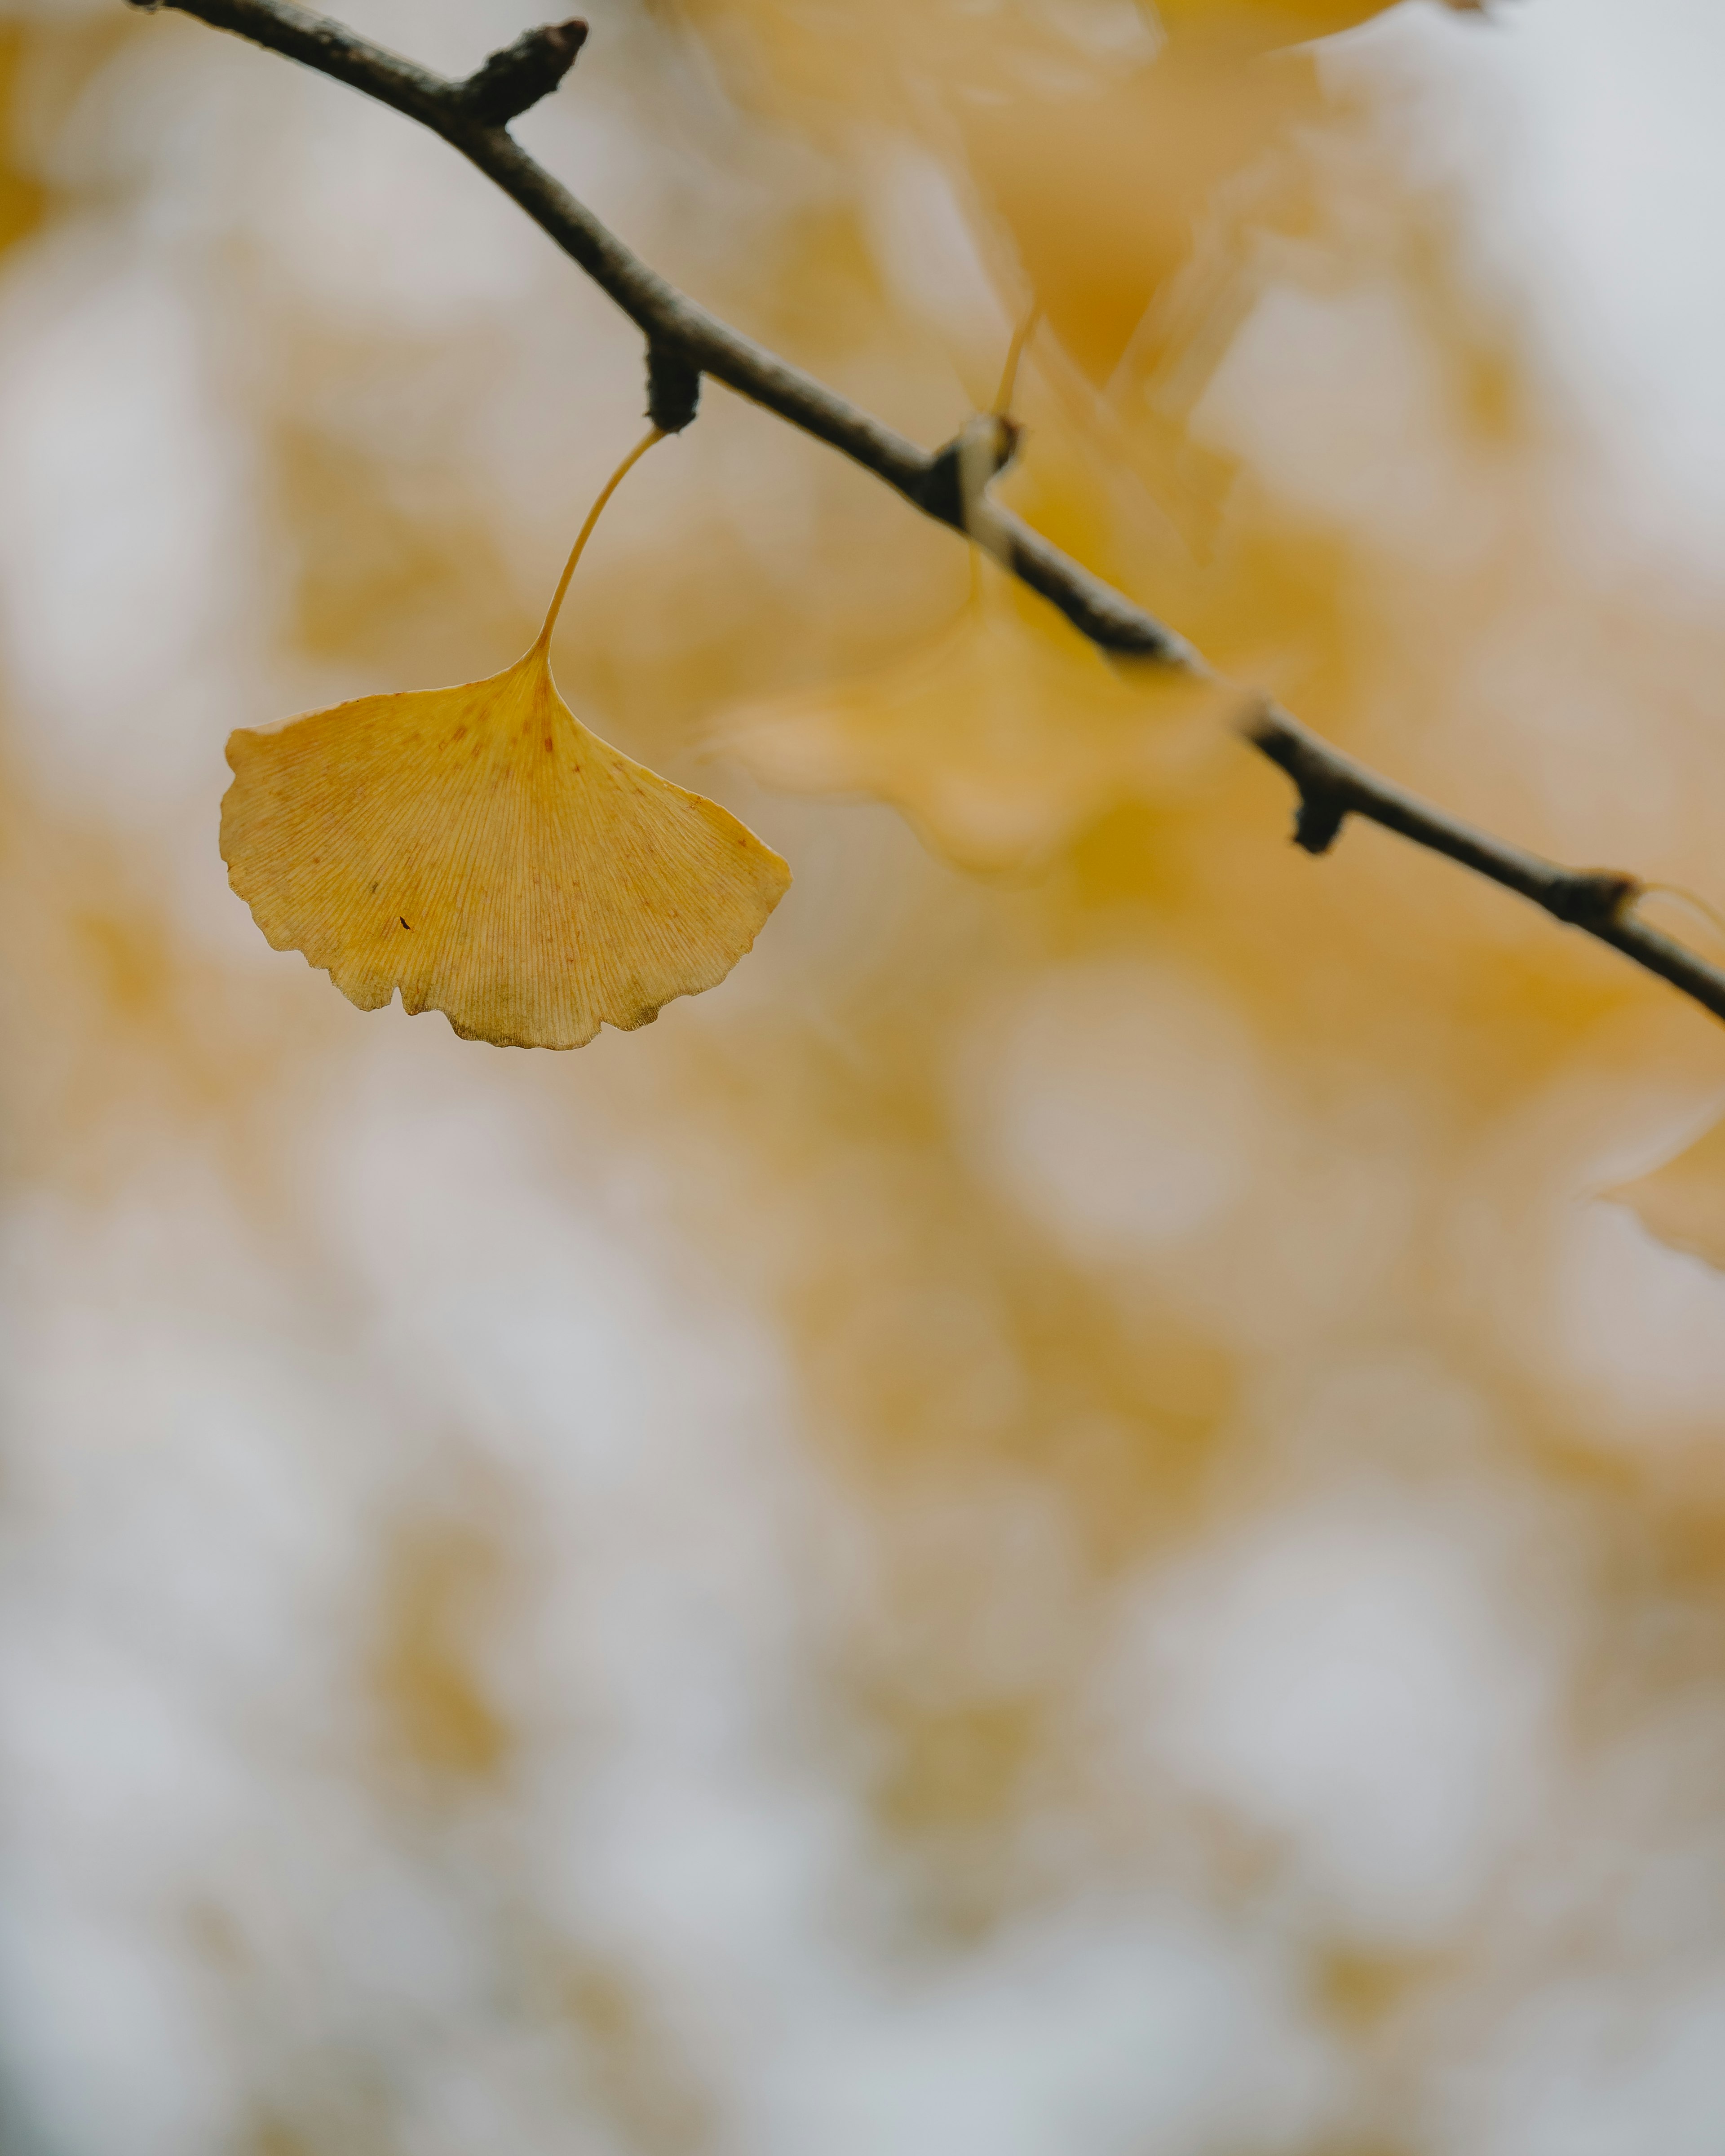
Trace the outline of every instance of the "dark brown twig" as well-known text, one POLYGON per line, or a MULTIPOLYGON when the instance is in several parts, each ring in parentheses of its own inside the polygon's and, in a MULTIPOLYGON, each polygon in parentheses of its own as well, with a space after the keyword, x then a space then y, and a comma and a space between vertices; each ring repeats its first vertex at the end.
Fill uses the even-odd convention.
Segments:
MULTIPOLYGON (((1204 663, 1180 637, 993 501, 981 483, 1010 457, 1012 439, 998 430, 982 443, 976 423, 932 455, 713 316, 649 267, 510 136, 505 123, 559 81, 578 50, 585 26, 572 23, 531 33, 462 84, 441 78, 289 0, 165 0, 166 4, 325 73, 429 127, 483 171, 609 295, 648 339, 650 404, 687 424, 702 373, 710 375, 880 476, 925 514, 966 534, 1106 651, 1202 675, 1204 663)), ((1633 909, 1642 885, 1619 870, 1567 869, 1475 829, 1379 778, 1270 704, 1243 722, 1242 737, 1286 773, 1299 792, 1295 841, 1314 855, 1329 849, 1350 814, 1371 821, 1514 892, 1620 952, 1725 1019, 1725 973, 1642 921, 1633 909)), ((127 0, 156 13, 164 0, 127 0)))
POLYGON ((530 30, 510 46, 493 54, 472 76, 455 89, 470 118, 484 127, 503 127, 557 88, 572 68, 589 33, 585 20, 573 19, 530 30))
POLYGON ((647 357, 648 418, 665 434, 678 434, 692 423, 698 412, 701 372, 680 349, 649 342, 647 357))

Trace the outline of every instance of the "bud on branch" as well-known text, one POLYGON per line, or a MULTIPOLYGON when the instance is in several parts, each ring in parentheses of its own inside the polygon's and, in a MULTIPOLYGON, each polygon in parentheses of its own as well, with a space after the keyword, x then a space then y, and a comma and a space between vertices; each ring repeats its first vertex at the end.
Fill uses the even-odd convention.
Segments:
POLYGON ((573 19, 530 30, 510 46, 493 54, 475 74, 456 87, 455 97, 466 116, 485 127, 503 127, 555 90, 572 68, 589 33, 584 19, 573 19))

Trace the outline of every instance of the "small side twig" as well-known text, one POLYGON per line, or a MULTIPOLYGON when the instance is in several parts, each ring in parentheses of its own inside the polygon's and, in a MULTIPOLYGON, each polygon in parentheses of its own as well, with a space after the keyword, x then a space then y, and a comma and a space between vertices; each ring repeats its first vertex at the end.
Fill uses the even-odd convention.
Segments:
POLYGON ((974 521, 988 485, 1010 465, 1017 453, 1024 433, 1020 424, 1003 413, 977 413, 930 459, 914 498, 924 513, 948 524, 967 529, 974 521))
POLYGON ((581 18, 529 30, 509 47, 494 53, 472 76, 454 86, 454 95, 470 117, 482 127, 502 128, 556 89, 571 69, 588 35, 588 24, 581 18))
POLYGON ((1271 702, 1243 722, 1244 737, 1288 775, 1299 795, 1294 839, 1308 851, 1322 854, 1334 842, 1348 815, 1373 822, 1524 897, 1559 921, 1605 942, 1725 1020, 1725 973, 1640 919, 1635 905, 1647 886, 1628 872, 1610 869, 1571 869, 1483 832, 1394 785, 1317 736, 1271 702))
POLYGON ((647 366, 648 394, 647 416, 664 434, 673 434, 682 432, 697 416, 701 381, 700 367, 680 351, 661 343, 649 343, 647 366))

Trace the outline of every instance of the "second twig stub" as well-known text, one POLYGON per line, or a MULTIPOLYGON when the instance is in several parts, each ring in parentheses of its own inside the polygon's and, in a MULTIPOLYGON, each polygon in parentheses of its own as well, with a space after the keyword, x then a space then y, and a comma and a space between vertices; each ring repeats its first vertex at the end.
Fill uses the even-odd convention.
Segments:
POLYGON ((649 345, 647 365, 648 395, 647 416, 665 434, 679 434, 691 424, 697 414, 701 379, 701 370, 681 352, 665 345, 649 345))
POLYGON ((586 21, 573 18, 560 24, 542 26, 529 31, 509 47, 493 54, 473 75, 456 87, 456 96, 467 115, 484 126, 502 127, 554 90, 572 68, 589 33, 586 21))

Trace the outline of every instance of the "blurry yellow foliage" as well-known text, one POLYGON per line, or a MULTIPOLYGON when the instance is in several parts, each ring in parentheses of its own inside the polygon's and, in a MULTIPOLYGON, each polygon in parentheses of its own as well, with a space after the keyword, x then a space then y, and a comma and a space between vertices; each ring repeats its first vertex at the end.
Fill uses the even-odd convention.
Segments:
POLYGON ((914 141, 944 168, 1009 313, 1033 301, 1067 366, 1050 374, 1084 424, 1106 431, 1111 458, 1136 472, 1191 545, 1209 547, 1233 469, 1228 459, 1190 440, 1185 421, 1258 290, 1253 236, 1264 230, 1306 232, 1314 215, 1311 177, 1296 131, 1322 116, 1325 100, 1314 58, 1300 47, 1386 12, 1387 0, 1177 0, 1168 8, 1055 8, 992 0, 885 0, 867 9, 833 8, 810 0, 680 0, 680 11, 708 44, 732 92, 757 110, 807 128, 826 153, 860 141, 872 157, 884 138, 914 141))
POLYGON ((1075 92, 1034 80, 986 99, 955 100, 952 113, 971 176, 1009 237, 1019 268, 1058 341, 1095 386, 1107 386, 1131 350, 1132 372, 1141 376, 1191 336, 1213 294, 1178 295, 1173 290, 1219 192, 1262 158, 1289 119, 1312 104, 1316 92, 1310 64, 1301 59, 1248 66, 1231 45, 1170 44, 1152 63, 1075 92))
POLYGON ((498 1554, 486 1536, 470 1527, 426 1524, 403 1534, 391 1553, 382 1584, 383 1625, 372 1675, 393 1748, 401 1758, 427 1774, 478 1780, 496 1771, 509 1753, 511 1732, 489 1697, 474 1637, 497 1583, 498 1554))
MULTIPOLYGON (((1173 42, 1201 39, 1225 44, 1242 51, 1264 51, 1329 36, 1357 26, 1389 11, 1397 0, 1157 0, 1153 11, 1173 42)), ((1458 0, 1445 0, 1445 4, 1455 6, 1458 0)))
POLYGON ((362 1009, 387 1005, 398 988, 407 1011, 443 1010, 458 1034, 505 1045, 578 1048, 608 1023, 626 1030, 649 1023, 666 1001, 716 986, 746 952, 790 881, 788 865, 723 808, 662 778, 598 738, 577 720, 554 686, 548 644, 569 578, 598 515, 631 455, 588 516, 536 644, 502 674, 447 689, 367 697, 305 716, 275 732, 235 731, 227 746, 234 780, 223 800, 220 843, 233 885, 274 948, 299 950, 362 1009))
MULTIPOLYGON (((19 168, 10 154, 0 155, 0 251, 28 234, 39 223, 44 205, 45 193, 39 182, 19 168)), ((22 39, 15 26, 0 26, 0 104, 9 105, 15 94, 14 85, 22 39)))
POLYGON ((1725 1122, 1722 1121, 1653 1171, 1604 1192, 1602 1196, 1628 1207, 1656 1240, 1725 1270, 1725 1122))
POLYGON ((1107 659, 1072 626, 978 556, 978 579, 956 621, 898 664, 874 676, 737 707, 718 721, 718 736, 762 782, 793 793, 875 798, 902 808, 932 847, 967 868, 999 871, 1031 866, 1122 797, 1154 793, 1183 757, 1246 699, 1243 691, 1218 679, 1199 679, 1151 662, 1107 659))

